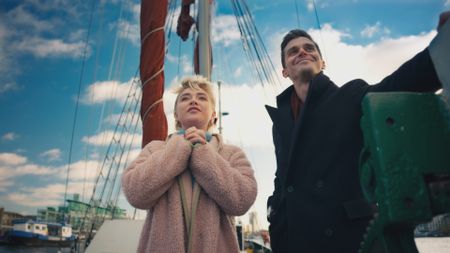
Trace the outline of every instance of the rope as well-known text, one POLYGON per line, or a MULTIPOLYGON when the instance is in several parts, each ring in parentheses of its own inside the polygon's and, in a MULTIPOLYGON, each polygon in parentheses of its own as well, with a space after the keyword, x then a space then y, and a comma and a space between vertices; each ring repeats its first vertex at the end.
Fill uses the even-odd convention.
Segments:
POLYGON ((299 13, 298 4, 297 0, 294 0, 295 4, 296 12, 297 20, 299 29, 300 28, 300 24, 299 13))
POLYGON ((162 98, 158 100, 153 103, 152 105, 147 108, 145 112, 143 117, 142 118, 142 122, 145 122, 146 119, 148 114, 152 108, 156 106, 159 103, 163 102, 163 98, 162 98))
POLYGON ((180 60, 181 56, 180 58, 181 52, 181 38, 179 38, 178 48, 178 52, 177 67, 177 77, 181 76, 179 75, 180 73, 180 60))
MULTIPOLYGON (((315 0, 313 0, 313 5, 316 19, 318 30, 319 28, 319 31, 321 39, 322 45, 324 45, 324 42, 321 28, 321 24, 319 18, 318 12, 316 7, 315 0)), ((324 58, 326 55, 325 49, 323 46, 322 51, 324 58)))
MULTIPOLYGON (((116 54, 118 50, 119 33, 118 28, 115 35, 115 36, 111 60, 109 67, 108 75, 107 80, 112 80, 113 70, 116 63, 116 54)), ((98 125, 96 133, 100 133, 103 128, 103 121, 105 113, 105 110, 109 112, 111 111, 110 107, 107 108, 107 101, 105 100, 102 105, 102 107, 100 113, 98 125)), ((120 9, 119 16, 118 20, 122 20, 123 10, 125 2, 123 1, 120 6, 120 9)), ((100 168, 101 162, 101 158, 99 155, 98 160, 98 165, 96 169, 97 174, 100 171, 101 167, 100 168)), ((101 141, 102 147, 106 142, 106 135, 103 135, 101 141)), ((110 94, 111 99, 116 91, 112 91, 110 94)), ((96 153, 97 152, 98 148, 94 148, 96 153)))
POLYGON ((158 28, 156 28, 153 30, 147 33, 141 41, 141 43, 142 45, 145 41, 152 33, 162 30, 164 31, 164 26, 158 28))
POLYGON ((275 75, 276 71, 257 28, 255 24, 248 6, 244 0, 233 0, 232 3, 233 9, 244 46, 244 50, 248 57, 261 82, 261 85, 268 84, 275 86, 279 83, 278 76, 275 75))
MULTIPOLYGON (((168 16, 165 26, 165 30, 167 34, 166 50, 167 48, 168 49, 171 39, 171 36, 174 30, 172 26, 173 25, 173 21, 175 16, 175 12, 178 0, 170 0, 168 6, 169 4, 168 12, 168 16)), ((166 51, 167 54, 167 49, 166 51)))
POLYGON ((315 14, 316 20, 318 27, 319 30, 321 30, 321 26, 317 10, 315 2, 315 0, 313 0, 313 5, 315 14))
POLYGON ((142 89, 144 89, 144 88, 147 84, 147 83, 153 79, 164 70, 164 67, 163 67, 158 71, 145 81, 142 85, 142 89))
POLYGON ((97 2, 93 0, 92 2, 91 13, 89 21, 88 30, 84 46, 83 58, 82 63, 80 77, 79 81, 77 98, 76 103, 74 115, 74 120, 72 126, 71 140, 70 142, 69 155, 67 171, 65 186, 64 201, 63 206, 66 206, 67 195, 67 191, 69 178, 70 167, 72 158, 72 151, 74 139, 75 130, 77 119, 78 110, 80 98, 82 83, 83 78, 84 74, 84 70, 86 59, 88 44, 90 36, 92 24, 93 22, 93 15, 95 11, 95 2, 97 2))

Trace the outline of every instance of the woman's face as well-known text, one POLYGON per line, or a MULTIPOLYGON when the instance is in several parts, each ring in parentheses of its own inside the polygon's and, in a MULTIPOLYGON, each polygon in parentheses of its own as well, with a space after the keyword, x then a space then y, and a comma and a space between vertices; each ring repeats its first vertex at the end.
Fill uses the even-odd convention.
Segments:
POLYGON ((210 122, 212 122, 215 116, 215 113, 212 108, 212 104, 210 99, 208 95, 204 90, 200 89, 198 90, 190 88, 187 88, 180 93, 177 100, 177 104, 175 110, 175 119, 180 122, 183 129, 187 129, 193 126, 199 129, 208 130, 208 126, 210 122))

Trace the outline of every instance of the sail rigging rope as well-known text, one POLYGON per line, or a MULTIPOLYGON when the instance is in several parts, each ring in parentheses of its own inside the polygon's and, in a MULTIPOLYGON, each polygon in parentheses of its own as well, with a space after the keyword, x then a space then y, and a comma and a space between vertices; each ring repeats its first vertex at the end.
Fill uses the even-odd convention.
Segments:
MULTIPOLYGON (((116 31, 113 48, 110 65, 109 64, 109 69, 108 73, 107 80, 112 80, 113 78, 113 69, 118 69, 113 67, 117 65, 116 63, 118 58, 119 57, 116 57, 119 45, 119 29, 116 30, 116 31)), ((106 110, 108 111, 107 115, 110 115, 111 111, 111 105, 106 108, 107 106, 107 100, 103 100, 102 107, 100 113, 98 125, 96 132, 97 133, 101 133, 101 132, 103 128, 103 119, 105 114, 105 110, 106 110)), ((122 19, 124 6, 126 1, 122 1, 120 7, 119 16, 118 20, 121 21, 122 19)), ((101 137, 101 146, 102 146, 106 143, 107 139, 107 135, 103 134, 101 137)), ((99 173, 101 168, 101 156, 99 156, 98 159, 98 165, 95 172, 99 173)), ((114 95, 116 91, 117 86, 115 86, 110 94, 110 98, 114 97, 114 95)), ((115 27, 118 28, 118 26, 115 27)))
POLYGON ((231 2, 241 36, 244 50, 253 66, 253 68, 256 72, 262 85, 268 84, 272 86, 276 86, 280 82, 276 74, 276 71, 261 37, 253 19, 249 8, 245 0, 232 0, 231 2))
POLYGON ((279 82, 279 80, 274 80, 274 76, 272 74, 275 73, 276 71, 274 66, 269 56, 269 55, 258 30, 255 25, 249 8, 246 2, 244 0, 243 3, 247 13, 249 14, 248 16, 254 28, 255 34, 256 32, 257 40, 261 42, 259 43, 258 43, 260 50, 262 50, 264 55, 263 59, 266 65, 267 72, 271 74, 269 76, 273 84, 277 81, 279 82))
MULTIPOLYGON (((313 5, 316 19, 317 26, 319 30, 321 41, 323 45, 324 43, 323 36, 322 34, 321 23, 319 19, 318 10, 317 11, 315 0, 312 1, 313 5)), ((326 58, 326 51, 324 46, 322 49, 323 56, 326 58)))
POLYGON ((176 0, 169 0, 168 17, 166 20, 165 29, 166 33, 167 32, 166 54, 168 52, 167 50, 169 47, 170 42, 171 40, 171 36, 173 32, 176 29, 173 29, 173 21, 175 17, 176 6, 177 6, 178 1, 176 0))
POLYGON ((64 200, 63 206, 65 207, 66 205, 67 195, 67 191, 69 178, 70 168, 72 157, 72 153, 73 143, 76 125, 80 98, 82 84, 86 59, 89 40, 92 26, 93 18, 95 10, 95 6, 96 1, 94 0, 92 2, 92 3, 90 16, 86 38, 84 45, 83 57, 81 66, 81 70, 78 88, 78 91, 76 103, 74 115, 74 120, 72 126, 72 130, 70 143, 68 163, 66 179, 65 187, 64 200))
MULTIPOLYGON (((90 146, 89 143, 85 141, 84 146, 84 163, 83 184, 82 195, 81 201, 84 202, 86 195, 86 185, 88 165, 88 154, 93 153, 89 151, 90 146)), ((103 9, 104 5, 99 5, 97 13, 99 17, 98 26, 96 34, 97 37, 93 41, 101 41, 100 32, 102 30, 104 22, 104 13, 103 9)), ((99 68, 99 64, 101 44, 97 43, 95 51, 95 59, 94 70, 92 75, 91 84, 97 79, 97 73, 99 68)), ((95 121, 95 117, 93 111, 90 111, 88 118, 87 125, 87 129, 92 129, 95 121)), ((93 101, 95 95, 93 91, 90 96, 88 101, 93 101)), ((94 148, 94 153, 96 152, 96 148, 94 148)))
POLYGON ((313 5, 315 14, 317 25, 319 30, 321 30, 321 26, 319 18, 318 13, 316 6, 315 0, 312 1, 313 5))
POLYGON ((137 70, 120 115, 119 119, 115 128, 113 137, 107 149, 107 153, 103 161, 100 172, 97 177, 89 204, 85 211, 79 231, 84 231, 85 226, 90 229, 89 234, 91 234, 94 228, 96 223, 102 223, 105 219, 107 214, 111 212, 111 219, 114 215, 118 196, 120 192, 120 180, 118 180, 119 170, 123 170, 128 161, 128 157, 131 150, 137 127, 139 122, 138 111, 138 107, 140 100, 141 90, 137 76, 138 70, 137 70), (92 207, 96 209, 93 216, 88 219, 92 207), (96 195, 98 186, 102 186, 99 195, 96 195), (96 208, 101 208, 105 211, 102 213, 98 213, 96 208), (127 121, 126 116, 131 115, 132 121, 127 121), (104 178, 102 185, 99 185, 100 178, 104 178), (127 159, 123 159, 125 152, 127 159), (128 130, 134 127, 133 132, 128 130), (105 178, 104 170, 107 170, 105 178), (106 191, 106 199, 103 198, 106 191), (114 194, 114 201, 111 200, 114 194), (114 189, 118 189, 116 192, 114 189))
MULTIPOLYGON (((85 231, 84 228, 90 228, 89 235, 96 226, 100 220, 101 224, 110 212, 112 218, 115 213, 118 197, 120 193, 120 181, 118 177, 127 163, 139 121, 138 110, 138 106, 140 103, 140 96, 141 90, 137 76, 139 68, 138 67, 135 74, 132 79, 128 94, 118 121, 106 152, 103 162, 98 170, 97 177, 95 181, 90 200, 81 223, 80 231, 85 231), (103 209, 103 213, 97 213, 97 208, 103 209), (88 211, 95 207, 94 215, 88 211), (127 123, 127 116, 131 116, 132 120, 127 123), (127 160, 123 161, 126 156, 127 160), (96 190, 101 187, 100 191, 96 190), (134 130, 130 131, 134 126, 134 130), (129 108, 134 107, 134 109, 129 108)), ((114 68, 114 74, 115 78, 120 79, 126 53, 125 40, 121 40, 119 44, 115 43, 112 60, 110 67, 109 78, 110 79, 114 68)), ((130 26, 126 26, 125 37, 129 37, 130 26)), ((116 40, 119 35, 119 30, 116 34, 116 40)), ((105 133, 103 139, 107 138, 105 133)), ((115 89, 119 86, 114 86, 115 89)), ((111 113, 111 106, 109 112, 111 113)))
POLYGON ((296 0, 294 0, 295 4, 296 14, 298 26, 299 28, 301 27, 300 24, 299 12, 298 5, 298 1, 296 0))

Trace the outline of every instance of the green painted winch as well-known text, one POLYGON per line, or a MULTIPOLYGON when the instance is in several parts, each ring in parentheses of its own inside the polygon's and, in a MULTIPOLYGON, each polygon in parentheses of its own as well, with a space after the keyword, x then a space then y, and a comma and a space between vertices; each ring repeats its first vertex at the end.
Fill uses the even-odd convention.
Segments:
POLYGON ((369 202, 377 206, 377 212, 369 226, 361 244, 360 253, 418 253, 414 239, 414 229, 416 225, 431 221, 434 216, 450 212, 450 108, 441 95, 429 93, 396 93, 369 93, 364 99, 362 104, 363 116, 361 120, 361 127, 363 131, 365 145, 360 158, 360 177, 363 191, 369 202))

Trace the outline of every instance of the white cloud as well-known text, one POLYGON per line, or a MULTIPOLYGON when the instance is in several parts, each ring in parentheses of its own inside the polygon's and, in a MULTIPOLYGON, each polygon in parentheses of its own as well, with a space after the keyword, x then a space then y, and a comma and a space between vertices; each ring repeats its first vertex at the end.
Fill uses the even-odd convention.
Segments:
POLYGON ((235 76, 236 78, 241 76, 243 67, 241 66, 240 66, 237 68, 236 69, 233 74, 234 78, 235 76))
MULTIPOLYGON (((104 120, 105 123, 112 125, 117 125, 121 116, 121 114, 114 114, 107 116, 104 120)), ((131 114, 130 117, 131 119, 131 114)))
POLYGON ((118 35, 119 37, 130 41, 133 45, 138 46, 140 46, 140 28, 139 24, 135 22, 131 22, 124 20, 120 20, 117 25, 118 27, 118 35))
POLYGON ((27 157, 13 153, 0 153, 0 178, 12 178, 27 175, 50 175, 55 173, 56 169, 51 167, 38 165, 33 163, 29 163, 27 157))
MULTIPOLYGON (((107 146, 112 140, 114 135, 114 131, 107 130, 92 136, 86 136, 82 137, 82 142, 95 146, 107 146)), ((128 145, 131 138, 133 138, 133 142, 132 147, 139 146, 142 139, 142 135, 140 134, 136 134, 133 136, 129 136, 127 140, 128 145)), ((119 136, 119 133, 117 133, 117 136, 119 136)))
MULTIPOLYGON (((168 18, 167 17, 165 26, 169 25, 168 29, 169 29, 173 32, 176 33, 177 26, 178 20, 179 15, 180 17, 181 9, 181 5, 174 10, 174 14, 172 15, 176 18, 170 19, 168 18), (168 23, 168 22, 172 22, 169 24, 168 23)), ((192 15, 193 7, 192 9, 191 7, 191 17, 192 15)), ((192 29, 191 30, 192 32, 192 29)))
MULTIPOLYGON (((10 91, 18 90, 22 88, 14 82, 10 82, 8 83, 4 83, 0 84, 0 95, 6 93, 10 91)), ((1 70, 0 70, 1 73, 3 71, 1 70)))
MULTIPOLYGON (((129 41, 138 48, 140 45, 140 4, 136 4, 129 2, 125 3, 126 7, 125 10, 131 13, 131 18, 130 15, 123 15, 127 18, 123 18, 116 22, 118 37, 129 41)), ((115 29, 114 25, 110 26, 115 29)))
POLYGON ((20 137, 19 135, 13 132, 8 132, 10 133, 7 133, 2 136, 2 140, 5 141, 13 141, 20 137))
POLYGON ((381 22, 378 21, 373 25, 372 26, 366 25, 364 29, 360 32, 361 36, 367 38, 371 38, 376 35, 380 33, 384 34, 382 35, 386 35, 390 34, 390 30, 389 29, 385 27, 381 27, 381 22))
POLYGON ((84 41, 86 38, 87 31, 83 29, 79 29, 79 30, 72 31, 68 36, 68 40, 71 41, 84 41))
POLYGON ((218 45, 223 44, 224 48, 232 44, 232 43, 240 40, 240 34, 236 20, 235 15, 219 15, 212 20, 212 31, 211 33, 213 44, 218 45))
POLYGON ((120 1, 118 0, 101 0, 100 3, 103 4, 109 3, 114 4, 116 4, 120 1))
MULTIPOLYGON (((74 4, 69 0, 46 1, 44 0, 25 0, 18 4, 12 9, 3 12, 0 16, 0 78, 1 90, 12 85, 17 88, 15 78, 22 73, 23 64, 19 64, 20 55, 32 55, 38 58, 47 58, 62 57, 79 58, 83 55, 84 47, 84 43, 81 39, 76 41, 71 31, 77 29, 65 29, 71 27, 82 19, 88 4, 84 3, 74 4)), ((89 56, 92 48, 88 45, 87 54, 89 56)))
POLYGON ((222 124, 224 136, 228 142, 240 146, 244 144, 249 147, 272 147, 272 140, 269 138, 261 138, 261 136, 270 136, 271 132, 271 121, 265 109, 264 105, 268 103, 274 103, 269 101, 274 99, 275 93, 268 94, 268 90, 259 85, 250 86, 246 84, 242 84, 238 86, 223 83, 221 88, 222 98, 222 111, 230 114, 222 117, 222 124), (253 119, 249 122, 249 118, 253 119))
POLYGON ((53 175, 56 171, 54 168, 42 166, 34 164, 30 164, 16 165, 9 164, 2 167, 0 167, 0 178, 7 179, 11 180, 17 177, 29 175, 38 176, 46 176, 48 179, 48 175, 53 175))
POLYGON ((178 58, 170 53, 169 51, 166 55, 166 60, 172 63, 176 63, 178 58))
POLYGON ((114 135, 114 131, 105 131, 93 136, 88 136, 82 137, 82 141, 85 143, 96 146, 107 146, 112 139, 114 135))
MULTIPOLYGON (((30 207, 42 208, 48 206, 60 206, 64 203, 65 184, 51 184, 41 187, 25 187, 13 193, 6 195, 6 199, 19 205, 30 207)), ((71 199, 73 197, 71 195, 75 193, 82 194, 84 189, 85 194, 89 195, 92 191, 93 187, 93 183, 77 183, 75 184, 69 184, 67 191, 67 199, 71 199)))
POLYGON ((450 6, 450 0, 446 0, 445 5, 446 6, 450 6))
POLYGON ((43 199, 42 197, 36 198, 35 194, 23 193, 11 193, 6 196, 6 199, 19 205, 30 207, 39 207, 52 206, 56 206, 61 205, 62 201, 62 198, 54 199, 47 198, 43 199))
MULTIPOLYGON (((329 2, 322 0, 315 0, 316 8, 325 8, 329 6, 330 5, 329 2)), ((314 0, 306 0, 307 8, 309 12, 314 11, 314 0)), ((352 1, 355 2, 357 1, 352 1)))
MULTIPOLYGON (((25 53, 30 53, 35 56, 40 58, 51 57, 64 57, 79 58, 83 56, 85 46, 83 41, 75 42, 66 42, 61 39, 46 39, 38 37, 33 37, 31 38, 25 38, 21 41, 17 43, 14 47, 18 52, 25 53)), ((87 55, 89 57, 91 49, 88 46, 87 55)))
POLYGON ((23 2, 25 2, 29 5, 34 7, 40 10, 47 11, 56 9, 61 10, 61 9, 64 10, 67 8, 63 8, 74 4, 73 3, 71 0, 58 0, 54 1, 40 0, 26 0, 23 2))
MULTIPOLYGON (((0 192, 4 192, 8 190, 8 188, 14 184, 12 181, 7 178, 0 177, 0 192)), ((2 173, 2 168, 0 166, 0 175, 4 173, 2 173)))
POLYGON ((130 2, 128 8, 129 6, 129 10, 132 12, 134 20, 136 20, 138 23, 140 20, 141 5, 140 3, 134 4, 130 2))
POLYGON ((35 30, 35 32, 47 31, 51 31, 55 29, 55 22, 57 21, 45 20, 41 20, 37 18, 29 12, 26 10, 24 5, 20 5, 15 8, 7 13, 7 17, 13 24, 26 27, 31 28, 35 30))
POLYGON ((124 103, 129 92, 133 79, 128 80, 130 81, 124 83, 120 83, 117 81, 98 81, 88 86, 85 91, 81 99, 82 102, 86 104, 98 104, 103 103, 109 101, 116 101, 120 103, 124 103))
POLYGON ((133 123, 137 122, 138 124, 138 128, 142 125, 141 123, 140 116, 139 112, 135 112, 137 113, 133 115, 132 113, 125 114, 121 119, 121 114, 112 114, 105 118, 104 121, 106 123, 114 126, 118 124, 120 118, 121 124, 126 123, 133 123))
POLYGON ((16 153, 0 153, 0 164, 2 164, 10 166, 10 165, 14 166, 26 163, 27 162, 27 158, 23 156, 15 154, 16 153))
MULTIPOLYGON (((58 206, 63 204, 65 188, 64 182, 67 175, 67 165, 56 167, 47 167, 32 163, 28 163, 26 158, 15 154, 7 153, 0 153, 0 192, 4 192, 3 198, 20 206, 33 207, 58 206), (32 175, 34 183, 32 187, 28 183, 25 187, 15 178, 27 175, 32 175), (12 191, 11 192, 11 187, 15 187, 12 191), (50 185, 46 182, 52 182, 50 185)), ((81 160, 71 164, 69 174, 69 182, 67 190, 67 198, 71 198, 74 193, 80 194, 85 201, 88 201, 92 194, 95 180, 103 163, 103 160, 99 161, 89 160, 81 160)), ((128 163, 138 155, 141 149, 133 149, 128 156, 123 157, 123 165, 128 157, 128 163)), ((120 181, 121 175, 119 171, 115 182, 116 188, 120 181)), ((58 152, 43 152, 51 154, 58 152)), ((108 168, 109 164, 105 164, 105 168, 108 168)))
POLYGON ((48 159, 48 161, 56 161, 61 159, 61 150, 59 149, 50 149, 40 154, 41 157, 48 159))
MULTIPOLYGON (((331 25, 325 24, 321 32, 315 29, 307 30, 318 43, 322 51, 326 65, 325 73, 337 84, 341 85, 350 80, 357 78, 361 78, 370 83, 380 82, 382 78, 390 74, 402 64, 427 46, 436 33, 435 31, 396 38, 385 38, 367 45, 354 45, 344 42, 343 39, 348 35, 346 32, 334 29, 331 25)), ((288 82, 290 80, 284 79, 288 82)), ((280 39, 277 44, 282 40, 280 39)))
MULTIPOLYGON (((240 40, 240 32, 239 32, 235 16, 233 15, 219 15, 211 18, 211 35, 212 43, 216 45, 220 45, 221 44, 226 47, 230 45, 235 42, 240 40)), ((171 22, 169 29, 176 33, 177 21, 178 23, 178 18, 181 12, 181 8, 179 6, 174 12, 175 19, 170 20, 169 18, 165 21, 172 21, 171 22)), ((194 10, 191 8, 191 12, 194 10)), ((191 27, 191 32, 193 30, 191 27)), ((190 14, 193 16, 193 13, 190 14)))
MULTIPOLYGON (((102 162, 94 160, 81 160, 71 164, 69 171, 69 177, 71 181, 71 182, 76 181, 82 181, 86 179, 88 182, 91 181, 97 177, 99 169, 101 168, 102 162)), ((64 179, 67 175, 67 165, 60 167, 59 171, 60 173, 60 177, 64 179)))
POLYGON ((172 62, 170 63, 178 64, 178 60, 181 67, 182 73, 180 73, 181 76, 188 75, 192 75, 194 74, 193 61, 186 55, 185 54, 180 57, 175 56, 169 53, 165 55, 167 56, 166 57, 167 61, 172 62))
POLYGON ((307 7, 308 11, 313 11, 314 9, 314 5, 313 1, 315 0, 306 0, 307 7))
POLYGON ((26 165, 16 166, 14 169, 14 173, 16 176, 25 175, 49 175, 54 173, 55 172, 53 168, 49 167, 42 166, 34 164, 24 164, 26 165))

